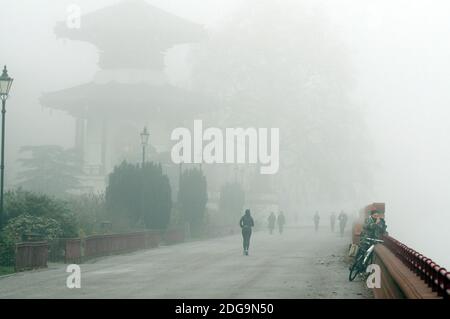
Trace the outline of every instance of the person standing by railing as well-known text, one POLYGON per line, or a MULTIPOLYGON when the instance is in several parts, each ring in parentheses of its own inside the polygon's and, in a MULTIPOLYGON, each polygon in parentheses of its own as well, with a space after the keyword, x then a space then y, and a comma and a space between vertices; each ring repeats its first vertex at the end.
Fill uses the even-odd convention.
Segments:
POLYGON ((381 215, 378 210, 375 209, 370 211, 370 215, 366 220, 361 234, 361 238, 366 238, 381 239, 381 238, 386 232, 387 227, 384 219, 381 215))

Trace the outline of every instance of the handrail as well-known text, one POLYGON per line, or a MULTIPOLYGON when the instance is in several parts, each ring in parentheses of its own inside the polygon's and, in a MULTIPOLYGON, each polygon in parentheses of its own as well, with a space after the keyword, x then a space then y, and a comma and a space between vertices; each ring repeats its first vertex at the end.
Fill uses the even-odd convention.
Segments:
POLYGON ((417 275, 435 292, 441 297, 445 299, 450 299, 450 273, 444 268, 440 266, 431 259, 419 253, 395 239, 389 236, 384 236, 384 245, 412 271, 417 275))

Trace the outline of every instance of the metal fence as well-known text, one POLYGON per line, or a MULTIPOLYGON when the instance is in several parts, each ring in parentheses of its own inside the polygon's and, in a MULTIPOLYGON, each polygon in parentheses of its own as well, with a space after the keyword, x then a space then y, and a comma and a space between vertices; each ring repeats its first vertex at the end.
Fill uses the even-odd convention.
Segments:
POLYGON ((440 296, 446 299, 450 299, 450 273, 445 268, 440 266, 429 258, 419 253, 393 238, 389 236, 384 236, 384 245, 412 271, 418 275, 430 288, 440 296))

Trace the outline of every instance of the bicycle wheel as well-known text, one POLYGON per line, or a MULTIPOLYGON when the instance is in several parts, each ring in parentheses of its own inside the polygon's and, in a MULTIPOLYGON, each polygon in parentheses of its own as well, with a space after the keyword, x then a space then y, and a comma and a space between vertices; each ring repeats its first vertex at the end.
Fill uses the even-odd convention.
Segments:
POLYGON ((357 276, 359 274, 364 270, 362 263, 364 258, 364 254, 358 254, 355 259, 355 261, 350 269, 349 277, 349 281, 353 281, 357 276))

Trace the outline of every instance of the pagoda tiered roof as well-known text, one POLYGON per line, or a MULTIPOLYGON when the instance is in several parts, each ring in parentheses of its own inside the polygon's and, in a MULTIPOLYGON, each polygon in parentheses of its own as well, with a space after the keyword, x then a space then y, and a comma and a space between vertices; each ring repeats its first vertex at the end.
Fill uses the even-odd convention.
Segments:
POLYGON ((204 96, 179 88, 170 85, 154 86, 143 83, 135 84, 124 84, 116 82, 111 82, 104 84, 99 84, 91 82, 63 90, 43 94, 40 100, 41 105, 47 107, 66 111, 74 117, 83 118, 90 116, 135 118, 146 117, 150 118, 157 116, 166 120, 187 119, 191 118, 200 113, 208 112, 212 102, 204 96))
POLYGON ((115 68, 145 68, 160 69, 164 67, 163 55, 167 49, 179 44, 198 42, 204 38, 206 34, 204 28, 200 25, 182 18, 151 5, 142 0, 123 0, 116 4, 82 15, 80 21, 80 28, 68 28, 65 21, 57 23, 55 30, 57 37, 88 42, 96 46, 100 51, 99 66, 104 69, 115 68))
POLYGON ((58 23, 55 30, 58 37, 88 42, 99 48, 99 65, 104 70, 110 70, 133 74, 134 70, 143 74, 154 74, 161 78, 161 82, 154 86, 147 81, 127 83, 122 80, 116 82, 114 78, 95 81, 54 92, 44 93, 40 100, 42 106, 66 111, 74 117, 83 118, 90 116, 100 116, 104 118, 108 116, 131 118, 150 117, 159 115, 166 120, 181 118, 188 118, 208 110, 212 103, 203 96, 168 84, 164 77, 164 55, 166 50, 178 44, 200 41, 206 35, 202 26, 179 17, 149 4, 143 0, 123 0, 118 3, 81 16, 80 28, 68 28, 65 22, 58 23))

